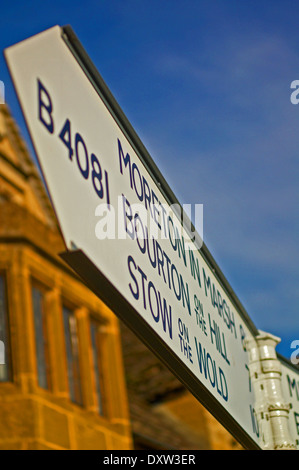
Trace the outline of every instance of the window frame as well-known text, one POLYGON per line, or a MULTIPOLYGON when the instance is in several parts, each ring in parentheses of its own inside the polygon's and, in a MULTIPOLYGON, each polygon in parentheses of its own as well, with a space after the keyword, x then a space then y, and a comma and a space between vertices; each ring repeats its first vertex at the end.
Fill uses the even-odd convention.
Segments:
POLYGON ((49 326, 49 313, 47 305, 47 295, 50 291, 49 287, 44 284, 40 281, 35 278, 36 277, 31 277, 30 287, 30 291, 32 307, 32 315, 33 329, 35 350, 34 351, 35 362, 35 366, 37 385, 44 390, 49 391, 53 391, 53 371, 51 357, 51 344, 49 326), (37 348, 36 319, 34 307, 33 291, 34 289, 38 290, 42 295, 42 313, 41 318, 42 322, 43 340, 44 338, 43 344, 44 364, 47 386, 45 387, 40 383, 39 372, 39 366, 38 362, 39 360, 37 348))
POLYGON ((88 322, 90 341, 91 350, 92 372, 92 376, 94 392, 96 399, 96 404, 97 410, 98 415, 104 418, 108 418, 106 387, 105 385, 108 378, 105 373, 103 362, 104 353, 106 336, 105 329, 105 323, 103 319, 98 317, 93 314, 89 314, 88 318, 88 322), (95 351, 93 342, 92 333, 92 327, 93 325, 97 327, 96 336, 95 338, 96 342, 96 349, 95 351), (96 361, 94 360, 96 355, 96 361))
POLYGON ((78 308, 73 304, 66 300, 64 296, 61 296, 61 315, 63 332, 64 346, 64 353, 65 364, 66 380, 69 396, 70 401, 75 405, 80 407, 84 407, 84 392, 82 380, 82 367, 81 360, 82 362, 80 347, 81 340, 80 337, 80 330, 77 315, 78 308), (76 363, 77 369, 74 375, 74 368, 73 371, 73 377, 77 375, 77 384, 78 392, 76 388, 76 384, 74 384, 74 388, 72 389, 70 381, 69 367, 74 365, 69 363, 68 354, 68 350, 66 334, 65 315, 65 310, 68 310, 68 314, 71 314, 75 320, 76 327, 77 345, 77 354, 76 363))

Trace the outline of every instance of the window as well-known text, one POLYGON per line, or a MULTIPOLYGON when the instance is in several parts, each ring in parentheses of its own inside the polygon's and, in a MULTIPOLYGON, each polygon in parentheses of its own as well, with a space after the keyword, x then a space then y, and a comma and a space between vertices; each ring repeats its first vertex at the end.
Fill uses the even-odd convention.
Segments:
POLYGON ((67 371, 70 395, 71 400, 75 403, 82 405, 82 395, 80 374, 79 355, 79 344, 77 322, 75 312, 64 306, 63 307, 63 317, 65 338, 67 361, 67 371))
POLYGON ((104 415, 103 404, 103 382, 102 378, 101 357, 101 345, 99 329, 101 325, 97 320, 91 319, 90 322, 90 327, 92 350, 93 362, 93 366, 95 381, 99 414, 104 415))
POLYGON ((4 275, 0 273, 0 342, 0 382, 10 381, 12 375, 11 370, 10 347, 9 329, 8 318, 7 296, 6 294, 6 284, 4 275))
POLYGON ((38 382, 39 386, 45 389, 50 389, 51 383, 49 349, 48 338, 47 317, 45 309, 45 292, 41 289, 33 285, 32 290, 32 299, 34 319, 36 354, 37 366, 38 382))

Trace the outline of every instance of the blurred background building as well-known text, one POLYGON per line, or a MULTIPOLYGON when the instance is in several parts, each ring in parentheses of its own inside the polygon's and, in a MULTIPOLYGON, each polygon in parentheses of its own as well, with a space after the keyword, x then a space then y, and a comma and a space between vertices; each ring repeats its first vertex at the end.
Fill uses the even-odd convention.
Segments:
POLYGON ((52 207, 40 176, 7 106, 3 104, 0 108, 0 340, 5 344, 5 364, 0 364, 0 449, 106 449, 110 450, 139 449, 193 450, 200 449, 242 449, 233 438, 198 402, 167 369, 116 317, 88 288, 59 256, 64 250, 64 245, 52 207))

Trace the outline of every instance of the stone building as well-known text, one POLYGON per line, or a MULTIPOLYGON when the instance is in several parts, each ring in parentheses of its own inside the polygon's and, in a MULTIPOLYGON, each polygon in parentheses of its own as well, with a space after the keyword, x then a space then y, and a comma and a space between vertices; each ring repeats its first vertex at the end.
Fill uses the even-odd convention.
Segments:
POLYGON ((41 178, 16 125, 6 105, 0 105, 0 340, 5 348, 5 364, 0 364, 0 449, 230 449, 241 448, 236 442, 160 362, 115 316, 86 286, 59 256, 64 247, 57 221, 41 178))

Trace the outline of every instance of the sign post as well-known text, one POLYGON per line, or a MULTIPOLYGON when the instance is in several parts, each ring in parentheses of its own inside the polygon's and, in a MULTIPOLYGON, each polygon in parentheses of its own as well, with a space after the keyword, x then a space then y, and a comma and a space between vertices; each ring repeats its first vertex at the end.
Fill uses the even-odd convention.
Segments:
POLYGON ((38 159, 61 229, 67 250, 62 256, 86 282, 174 373, 210 412, 248 449, 262 449, 255 411, 255 397, 250 383, 249 358, 245 343, 254 339, 258 332, 207 248, 186 216, 174 195, 70 27, 56 26, 7 49, 5 55, 38 159))

